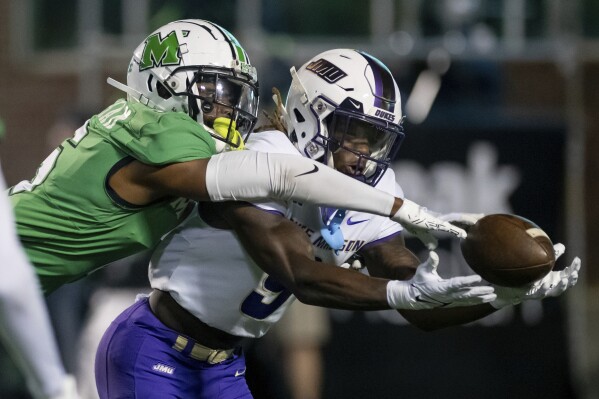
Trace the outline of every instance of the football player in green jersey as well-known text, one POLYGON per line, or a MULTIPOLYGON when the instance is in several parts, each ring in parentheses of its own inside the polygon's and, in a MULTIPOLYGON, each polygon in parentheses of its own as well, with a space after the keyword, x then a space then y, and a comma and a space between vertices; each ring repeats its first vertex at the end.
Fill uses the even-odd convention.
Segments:
POLYGON ((109 83, 127 93, 127 100, 119 100, 89 120, 45 159, 32 180, 19 183, 10 189, 19 235, 28 255, 35 267, 46 294, 111 262, 155 246, 161 237, 181 222, 191 209, 191 200, 202 201, 288 199, 368 212, 389 217, 417 230, 431 248, 435 245, 429 230, 442 230, 464 238, 464 231, 427 213, 425 209, 410 201, 376 190, 310 159, 249 151, 229 151, 243 149, 245 136, 251 132, 257 119, 258 84, 256 71, 236 38, 220 26, 201 20, 182 20, 165 25, 151 34, 136 49, 129 66, 126 85, 109 79, 109 83), (351 192, 351 196, 338 193, 351 192))

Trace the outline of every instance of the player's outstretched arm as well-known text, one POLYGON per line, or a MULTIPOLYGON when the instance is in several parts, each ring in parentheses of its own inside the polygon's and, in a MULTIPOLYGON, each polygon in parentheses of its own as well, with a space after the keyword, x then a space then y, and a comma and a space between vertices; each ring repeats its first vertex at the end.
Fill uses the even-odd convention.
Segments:
POLYGON ((279 215, 270 213, 248 204, 240 202, 226 202, 222 203, 202 204, 203 213, 222 215, 236 234, 245 249, 257 265, 291 292, 302 302, 317 306, 345 309, 366 310, 380 310, 389 308, 386 299, 386 287, 388 280, 373 278, 329 264, 317 262, 314 257, 312 244, 305 231, 291 221, 279 215))
POLYGON ((430 256, 433 261, 426 262, 419 267, 414 278, 407 281, 390 280, 372 277, 334 266, 314 261, 311 244, 304 232, 292 222, 280 216, 267 213, 252 206, 240 204, 229 204, 229 208, 224 211, 225 217, 254 261, 266 272, 295 294, 301 301, 312 305, 355 310, 375 310, 393 308, 419 309, 443 306, 462 306, 486 302, 494 299, 493 288, 479 286, 480 277, 458 277, 447 280, 440 278, 435 272, 438 261, 435 254, 430 256))
POLYGON ((220 154, 211 158, 206 171, 206 188, 211 201, 236 200, 259 201, 268 198, 295 201, 361 211, 388 217, 419 232, 419 236, 430 249, 436 248, 436 241, 427 231, 441 231, 448 232, 462 238, 466 236, 465 232, 447 222, 437 218, 412 201, 395 197, 387 193, 373 188, 310 159, 282 154, 271 154, 248 151, 220 154), (351 195, 340 195, 340 193, 351 193, 351 195))
POLYGON ((407 227, 412 228, 431 250, 436 246, 436 241, 429 231, 445 231, 462 238, 466 236, 465 231, 437 218, 415 203, 406 199, 398 198, 364 184, 320 163, 301 157, 282 154, 270 154, 251 151, 236 151, 216 155, 208 159, 202 159, 159 167, 151 166, 135 161, 124 167, 111 177, 110 185, 124 200, 137 205, 144 205, 168 196, 178 196, 203 201, 225 201, 229 200, 258 202, 269 199, 290 200, 366 212, 389 217, 407 227), (352 193, 352 195, 340 195, 340 193, 352 193))

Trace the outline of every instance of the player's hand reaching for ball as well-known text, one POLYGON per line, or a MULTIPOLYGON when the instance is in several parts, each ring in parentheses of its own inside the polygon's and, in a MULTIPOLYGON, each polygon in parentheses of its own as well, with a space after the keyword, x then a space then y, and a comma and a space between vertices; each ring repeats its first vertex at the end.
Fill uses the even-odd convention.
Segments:
POLYGON ((460 226, 471 226, 477 223, 477 222, 486 215, 483 213, 473 213, 455 212, 450 213, 435 215, 441 220, 460 226))
POLYGON ((423 242, 429 250, 434 250, 438 244, 437 239, 433 236, 432 231, 440 231, 449 233, 464 239, 467 235, 464 230, 450 223, 439 218, 432 212, 408 199, 404 199, 403 204, 391 219, 401 224, 405 229, 423 242))
POLYGON ((441 307, 447 307, 470 306, 490 302, 496 299, 493 287, 480 284, 482 280, 480 276, 476 275, 455 277, 448 279, 443 279, 437 272, 439 257, 434 251, 430 251, 428 259, 423 263, 419 265, 413 278, 407 281, 391 280, 387 286, 387 301, 392 308, 399 309, 429 309, 441 307))
MULTIPOLYGON (((507 287, 495 286, 495 291, 497 294, 497 299, 490 304, 497 309, 512 305, 516 305, 526 300, 543 299, 549 297, 556 297, 560 295, 569 288, 574 286, 578 280, 578 275, 581 265, 581 258, 575 257, 572 263, 562 270, 549 272, 545 277, 527 286, 514 288, 507 287)), ((565 246, 560 243, 553 245, 556 261, 565 251, 565 246)))

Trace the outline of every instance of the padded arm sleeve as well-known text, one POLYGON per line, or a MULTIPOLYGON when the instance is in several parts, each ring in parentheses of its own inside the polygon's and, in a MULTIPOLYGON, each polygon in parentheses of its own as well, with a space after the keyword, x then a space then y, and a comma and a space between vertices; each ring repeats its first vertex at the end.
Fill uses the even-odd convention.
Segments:
POLYGON ((240 200, 245 201, 262 202, 271 199, 287 201, 291 200, 365 212, 389 217, 394 201, 394 196, 371 187, 322 164, 306 158, 282 154, 262 153, 252 151, 227 152, 213 156, 209 161, 206 174, 206 186, 212 201, 240 200))

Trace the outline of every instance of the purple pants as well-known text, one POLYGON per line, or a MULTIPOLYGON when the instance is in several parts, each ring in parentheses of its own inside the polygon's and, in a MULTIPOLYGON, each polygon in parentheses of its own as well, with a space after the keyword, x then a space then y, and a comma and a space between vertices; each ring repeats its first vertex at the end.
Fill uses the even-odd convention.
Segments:
POLYGON ((101 399, 132 398, 142 399, 161 398, 232 399, 236 398, 251 399, 252 397, 245 379, 245 359, 240 349, 230 358, 219 364, 211 364, 191 358, 189 354, 195 342, 189 338, 186 347, 180 352, 172 347, 180 334, 163 325, 153 314, 149 306, 148 297, 140 300, 120 314, 112 323, 105 333, 98 347, 95 364, 96 385, 101 399))

